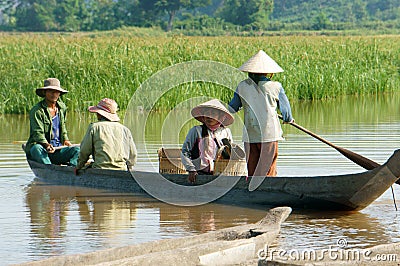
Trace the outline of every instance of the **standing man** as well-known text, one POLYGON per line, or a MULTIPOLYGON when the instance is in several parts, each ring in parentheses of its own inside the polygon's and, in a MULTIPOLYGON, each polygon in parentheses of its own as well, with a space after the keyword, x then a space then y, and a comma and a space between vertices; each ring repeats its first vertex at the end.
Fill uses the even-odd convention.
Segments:
POLYGON ((284 122, 293 122, 290 105, 281 83, 271 80, 274 73, 284 72, 282 68, 261 49, 238 69, 244 72, 248 72, 249 78, 240 82, 229 105, 235 113, 242 107, 244 111, 244 125, 243 138, 247 162, 248 176, 257 176, 261 177, 277 175, 276 165, 278 154, 278 141, 283 139, 283 135, 277 111, 278 106, 283 117, 284 122))
POLYGON ((114 99, 104 98, 95 106, 91 106, 88 108, 89 112, 96 113, 98 121, 90 124, 80 146, 81 148, 79 156, 78 164, 76 168, 76 173, 81 169, 85 167, 90 155, 92 155, 94 162, 88 167, 117 170, 131 170, 136 163, 137 155, 136 147, 130 130, 119 122, 120 120, 117 114, 118 106, 114 99))
POLYGON ((79 147, 73 146, 69 140, 65 123, 66 119, 66 106, 62 101, 60 96, 68 92, 68 91, 60 87, 60 81, 55 78, 49 78, 44 81, 44 86, 40 88, 36 89, 36 94, 44 99, 38 103, 31 109, 29 114, 30 122, 30 136, 26 144, 25 150, 27 158, 43 164, 64 164, 76 167, 79 153, 79 147), (56 147, 67 146, 60 148, 56 147))

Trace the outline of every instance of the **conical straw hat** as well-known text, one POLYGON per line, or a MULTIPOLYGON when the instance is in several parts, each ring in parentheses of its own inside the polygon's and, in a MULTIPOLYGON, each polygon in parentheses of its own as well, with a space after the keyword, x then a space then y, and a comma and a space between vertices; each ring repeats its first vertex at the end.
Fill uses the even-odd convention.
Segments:
POLYGON ((213 118, 221 123, 225 126, 227 126, 233 123, 234 121, 234 117, 221 102, 217 99, 212 99, 193 108, 191 111, 192 116, 199 121, 203 123, 204 123, 204 117, 207 116, 213 118), (213 110, 213 112, 208 112, 209 110, 213 110))
POLYGON ((262 50, 260 50, 246 62, 241 66, 238 69, 244 72, 257 73, 277 73, 285 71, 270 57, 262 50))

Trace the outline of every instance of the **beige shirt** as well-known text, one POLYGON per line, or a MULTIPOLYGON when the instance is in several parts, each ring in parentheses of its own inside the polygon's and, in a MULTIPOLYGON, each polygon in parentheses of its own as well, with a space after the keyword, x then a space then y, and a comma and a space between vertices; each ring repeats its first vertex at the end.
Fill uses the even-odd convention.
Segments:
POLYGON ((283 140, 283 134, 279 120, 277 109, 279 98, 279 93, 282 87, 279 82, 271 81, 260 81, 257 86, 250 78, 239 83, 237 90, 238 93, 242 99, 242 103, 244 112, 244 121, 245 127, 243 130, 243 141, 252 143, 269 142, 283 140))
POLYGON ((137 151, 130 130, 126 127, 118 122, 101 121, 90 124, 84 137, 80 145, 80 152, 78 162, 77 169, 82 169, 88 160, 90 155, 92 155, 94 162, 90 167, 97 168, 120 170, 127 170, 127 164, 130 169, 136 164, 137 151))

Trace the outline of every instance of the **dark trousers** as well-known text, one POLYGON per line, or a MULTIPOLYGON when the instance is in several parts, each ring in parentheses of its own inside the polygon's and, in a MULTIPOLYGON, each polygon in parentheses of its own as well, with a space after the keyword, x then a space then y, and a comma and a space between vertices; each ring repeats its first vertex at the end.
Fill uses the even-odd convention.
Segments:
POLYGON ((278 141, 273 142, 255 143, 249 143, 245 142, 244 145, 246 155, 248 174, 248 176, 277 176, 277 168, 278 146, 278 141))
POLYGON ((45 148, 44 148, 39 144, 34 144, 30 150, 30 154, 28 155, 28 159, 31 159, 37 162, 45 164, 58 164, 58 165, 62 164, 67 165, 76 166, 77 164, 80 148, 75 146, 73 147, 65 147, 61 149, 57 150, 53 153, 48 153, 45 148))

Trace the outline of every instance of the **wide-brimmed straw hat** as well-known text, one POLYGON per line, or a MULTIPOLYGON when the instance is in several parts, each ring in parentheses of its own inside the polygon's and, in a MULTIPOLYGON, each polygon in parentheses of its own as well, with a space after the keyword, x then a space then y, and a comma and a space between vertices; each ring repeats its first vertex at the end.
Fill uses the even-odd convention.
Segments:
POLYGON ((88 108, 89 112, 97 113, 111 121, 116 122, 118 122, 120 119, 117 114, 118 106, 116 102, 112 99, 107 98, 103 98, 97 105, 98 106, 91 106, 88 108))
POLYGON ((41 97, 45 97, 45 92, 47 89, 51 89, 55 90, 60 91, 60 95, 62 95, 66 93, 68 93, 68 91, 60 87, 60 81, 56 78, 49 78, 45 80, 44 81, 44 86, 36 89, 36 94, 41 97))
POLYGON ((201 104, 193 108, 191 111, 192 116, 199 121, 203 123, 205 122, 203 117, 210 117, 218 121, 223 125, 226 126, 230 125, 234 122, 234 118, 233 116, 228 110, 219 100, 215 99, 208 101, 201 104))
POLYGON ((255 73, 277 73, 285 71, 270 57, 262 50, 260 50, 253 56, 241 66, 238 69, 244 72, 255 73))

